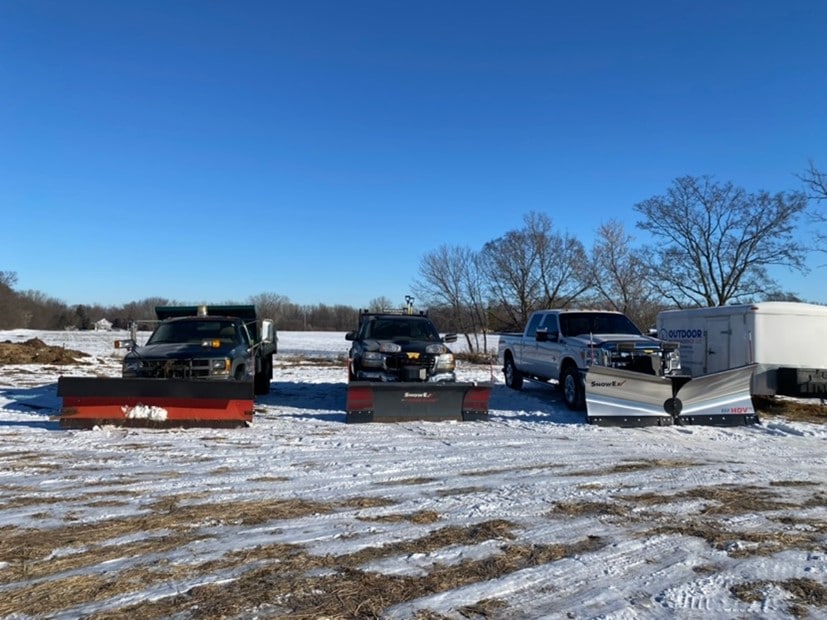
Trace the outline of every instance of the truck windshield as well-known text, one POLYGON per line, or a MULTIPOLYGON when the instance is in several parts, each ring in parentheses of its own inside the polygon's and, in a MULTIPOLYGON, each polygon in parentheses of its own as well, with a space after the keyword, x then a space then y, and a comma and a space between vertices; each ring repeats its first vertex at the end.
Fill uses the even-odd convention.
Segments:
POLYGON ((231 341, 235 339, 235 329, 233 323, 226 321, 171 321, 160 325, 147 341, 147 345, 158 344, 197 344, 206 339, 219 339, 225 341, 231 341))
POLYGON ((618 334, 641 335, 639 329, 623 314, 590 312, 591 313, 572 313, 559 315, 562 335, 572 337, 580 335, 596 333, 603 334, 618 334))
POLYGON ((440 335, 429 320, 417 319, 402 319, 398 318, 388 319, 377 318, 366 324, 364 338, 369 339, 387 340, 402 339, 408 339, 440 342, 440 335))

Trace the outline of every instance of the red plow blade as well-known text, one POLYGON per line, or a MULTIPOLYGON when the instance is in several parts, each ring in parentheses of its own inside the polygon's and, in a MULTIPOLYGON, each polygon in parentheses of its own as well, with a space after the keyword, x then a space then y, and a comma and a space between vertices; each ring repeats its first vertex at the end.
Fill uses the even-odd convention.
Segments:
POLYGON ((63 400, 60 416, 60 427, 65 428, 89 428, 102 425, 160 428, 171 427, 212 427, 221 428, 247 426, 252 422, 254 403, 252 382, 183 380, 179 379, 132 379, 73 377, 60 377, 58 381, 58 394, 63 400))

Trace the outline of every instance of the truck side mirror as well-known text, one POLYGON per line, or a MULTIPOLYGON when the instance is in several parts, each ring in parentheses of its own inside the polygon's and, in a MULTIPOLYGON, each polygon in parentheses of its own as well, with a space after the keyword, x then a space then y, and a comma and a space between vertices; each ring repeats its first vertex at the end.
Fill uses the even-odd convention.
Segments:
POLYGON ((443 339, 443 342, 451 343, 456 342, 458 337, 456 333, 447 333, 443 339))
POLYGON ((273 343, 275 339, 275 327, 274 322, 270 319, 263 319, 261 329, 261 341, 268 344, 273 343))
POLYGON ((345 333, 345 339, 349 341, 353 341, 357 339, 357 332, 353 331, 345 333))
POLYGON ((536 333, 535 334, 535 338, 537 342, 546 342, 549 340, 548 335, 548 333, 546 329, 538 329, 536 333))

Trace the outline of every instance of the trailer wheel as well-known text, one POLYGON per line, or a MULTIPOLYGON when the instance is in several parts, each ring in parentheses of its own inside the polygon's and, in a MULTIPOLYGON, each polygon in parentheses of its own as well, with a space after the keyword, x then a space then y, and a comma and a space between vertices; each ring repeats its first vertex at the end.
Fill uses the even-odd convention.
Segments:
POLYGON ((582 410, 584 407, 584 392, 578 369, 574 365, 569 365, 564 369, 560 384, 562 389, 563 396, 566 406, 571 410, 582 410))
POLYGON ((507 355, 505 359, 503 372, 505 377, 505 382, 508 387, 517 390, 521 390, 523 383, 523 375, 516 367, 511 355, 507 355))

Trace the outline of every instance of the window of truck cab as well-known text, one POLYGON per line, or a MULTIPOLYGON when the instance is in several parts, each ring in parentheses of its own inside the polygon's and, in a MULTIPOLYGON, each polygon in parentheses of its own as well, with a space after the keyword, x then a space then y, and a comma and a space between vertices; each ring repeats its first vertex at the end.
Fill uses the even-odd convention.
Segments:
POLYGON ((547 314, 542 312, 537 312, 531 316, 525 332, 525 336, 532 337, 536 336, 537 329, 540 323, 547 314))

